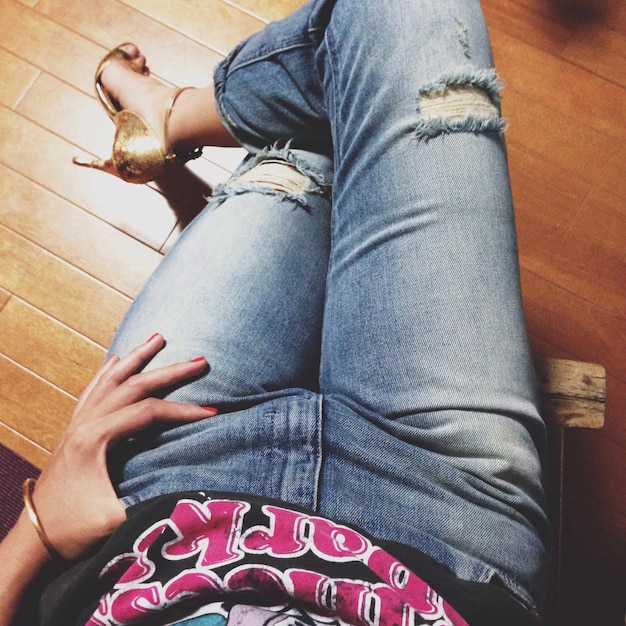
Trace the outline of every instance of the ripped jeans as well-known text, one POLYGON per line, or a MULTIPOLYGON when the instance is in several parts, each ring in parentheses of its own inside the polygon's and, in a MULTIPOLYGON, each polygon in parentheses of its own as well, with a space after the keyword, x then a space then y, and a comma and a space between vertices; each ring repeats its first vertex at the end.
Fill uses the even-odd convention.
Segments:
POLYGON ((172 398, 220 408, 217 418, 137 437, 116 453, 120 495, 129 504, 163 493, 191 489, 252 493, 296 503, 334 519, 356 524, 373 535, 411 545, 451 568, 462 579, 503 584, 533 612, 540 603, 545 582, 549 536, 542 482, 544 427, 537 411, 533 371, 521 305, 515 231, 495 74, 486 29, 477 0, 316 0, 239 45, 216 70, 215 83, 221 115, 233 134, 251 153, 230 181, 214 193, 205 210, 185 231, 132 306, 110 349, 121 354, 159 330, 168 344, 149 367, 205 354, 211 366, 206 375, 168 394, 172 398))

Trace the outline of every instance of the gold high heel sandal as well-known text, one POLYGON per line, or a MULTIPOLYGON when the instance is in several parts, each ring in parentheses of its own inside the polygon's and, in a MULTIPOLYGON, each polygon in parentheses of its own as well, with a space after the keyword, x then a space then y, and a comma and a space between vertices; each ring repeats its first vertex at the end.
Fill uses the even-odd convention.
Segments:
POLYGON ((99 159, 84 161, 74 158, 75 164, 100 170, 118 177, 127 182, 140 184, 150 182, 174 165, 180 165, 201 155, 202 150, 197 148, 186 154, 175 154, 168 142, 168 125, 173 107, 180 94, 190 87, 179 89, 173 92, 166 105, 164 117, 164 130, 165 146, 160 140, 157 134, 141 116, 129 110, 122 110, 110 97, 100 80, 104 68, 113 61, 121 61, 127 63, 137 73, 147 73, 139 68, 125 51, 118 47, 106 55, 99 65, 96 74, 95 84, 96 92, 100 102, 116 125, 116 130, 111 157, 107 160, 99 159))

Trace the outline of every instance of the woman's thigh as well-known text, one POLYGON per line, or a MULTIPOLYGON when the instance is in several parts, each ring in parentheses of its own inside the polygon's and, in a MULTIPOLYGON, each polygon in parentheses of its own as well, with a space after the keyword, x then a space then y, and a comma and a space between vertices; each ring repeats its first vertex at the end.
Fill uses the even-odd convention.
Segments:
POLYGON ((206 375, 169 393, 169 398, 214 406, 224 411, 273 397, 290 388, 317 389, 321 326, 329 246, 330 185, 332 178, 329 159, 310 153, 276 150, 248 159, 232 179, 215 192, 204 211, 187 227, 138 296, 116 333, 109 351, 123 354, 155 332, 162 333, 168 344, 149 364, 150 368, 203 355, 209 363, 206 375))
POLYGON ((323 325, 320 385, 325 401, 325 460, 321 481, 322 507, 327 514, 365 522, 370 530, 417 546, 451 567, 461 577, 485 581, 496 575, 531 606, 540 599, 546 568, 546 545, 549 541, 542 482, 543 424, 537 410, 533 370, 523 317, 514 222, 498 89, 488 35, 479 3, 472 0, 390 0, 386 2, 337 0, 317 32, 316 65, 333 134, 335 187, 331 225, 331 248, 323 325))

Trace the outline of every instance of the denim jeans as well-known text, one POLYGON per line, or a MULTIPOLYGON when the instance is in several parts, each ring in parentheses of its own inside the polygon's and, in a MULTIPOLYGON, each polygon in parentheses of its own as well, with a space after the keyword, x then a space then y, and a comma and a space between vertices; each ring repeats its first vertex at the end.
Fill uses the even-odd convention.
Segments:
POLYGON ((376 536, 408 544, 434 557, 464 579, 504 585, 533 612, 539 607, 545 582, 549 536, 543 489, 544 426, 537 410, 533 371, 522 312, 515 232, 495 74, 484 20, 477 0, 316 0, 240 44, 215 71, 215 86, 222 120, 250 154, 232 179, 214 193, 206 208, 185 231, 139 295, 116 335, 111 350, 122 354, 159 330, 168 344, 148 367, 205 354, 211 367, 204 376, 168 393, 169 398, 219 407, 218 417, 160 432, 145 433, 120 447, 112 464, 123 500, 129 504, 163 493, 189 489, 232 491, 278 498, 358 526, 376 536), (267 182, 261 167, 277 163, 297 175, 286 187, 267 182))

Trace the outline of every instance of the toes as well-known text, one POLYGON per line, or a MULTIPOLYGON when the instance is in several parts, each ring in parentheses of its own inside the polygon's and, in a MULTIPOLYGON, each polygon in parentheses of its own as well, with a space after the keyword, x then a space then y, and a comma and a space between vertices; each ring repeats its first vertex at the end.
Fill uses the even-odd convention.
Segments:
POLYGON ((130 59, 134 60, 141 56, 139 49, 135 44, 131 43, 125 43, 117 47, 128 55, 130 59))
POLYGON ((149 71, 146 58, 135 44, 131 43, 125 43, 119 46, 119 49, 126 53, 132 65, 134 71, 143 74, 148 75, 149 71))
POLYGON ((132 59, 133 69, 137 72, 145 75, 149 75, 149 69, 147 63, 146 57, 137 50, 137 56, 132 59))
POLYGON ((147 61, 145 57, 146 56, 141 55, 140 56, 137 61, 136 66, 140 71, 140 73, 141 73, 145 75, 149 75, 150 73, 149 67, 147 65, 147 61))
POLYGON ((131 43, 125 43, 120 45, 117 49, 125 53, 127 56, 126 62, 134 72, 145 75, 149 75, 149 71, 146 58, 135 44, 131 43))

